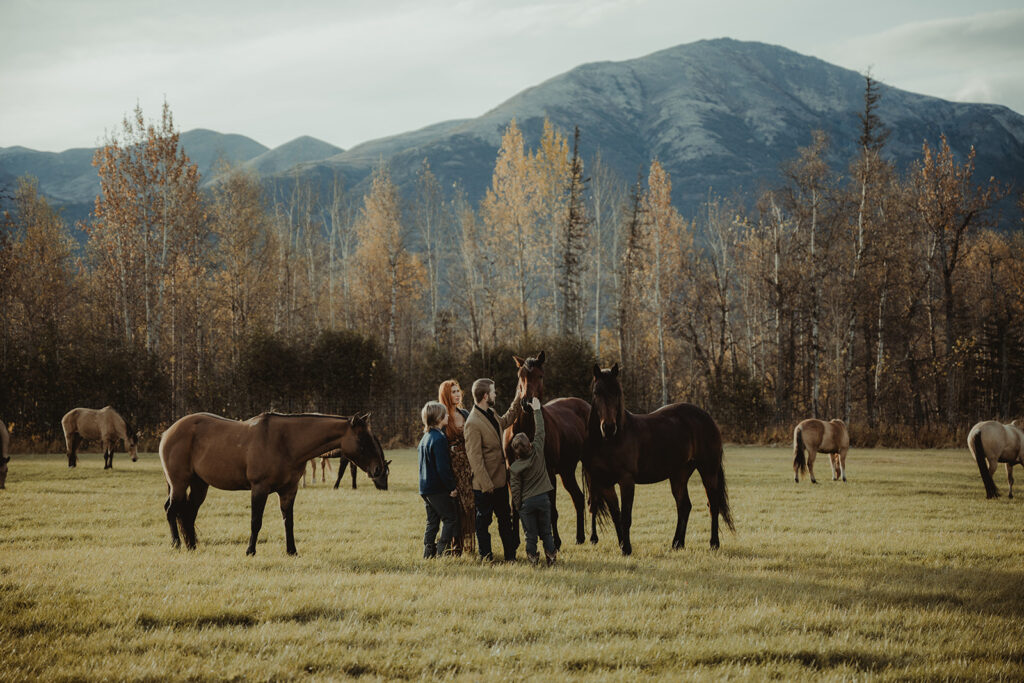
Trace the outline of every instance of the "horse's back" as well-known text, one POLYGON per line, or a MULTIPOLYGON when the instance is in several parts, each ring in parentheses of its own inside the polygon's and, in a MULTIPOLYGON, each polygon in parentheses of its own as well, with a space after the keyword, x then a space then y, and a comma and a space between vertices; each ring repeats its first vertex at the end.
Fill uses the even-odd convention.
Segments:
POLYGON ((968 446, 972 453, 976 453, 975 449, 979 438, 984 455, 997 458, 1000 462, 1017 461, 1024 463, 1024 432, 1013 424, 1005 425, 999 421, 990 420, 980 422, 974 425, 968 434, 968 446))
POLYGON ((578 398, 569 397, 552 400, 543 406, 544 413, 549 421, 553 422, 552 426, 560 431, 562 436, 574 442, 582 443, 586 437, 587 425, 590 409, 590 405, 585 401, 578 398))
POLYGON ((159 449, 160 459, 168 480, 185 481, 194 474, 217 488, 232 490, 249 488, 246 472, 248 457, 253 451, 253 432, 256 425, 226 418, 210 413, 196 413, 181 417, 162 434, 159 449))
POLYGON ((720 456, 723 447, 721 433, 716 422, 707 411, 695 405, 687 403, 677 403, 664 406, 651 413, 645 414, 630 414, 634 428, 638 433, 644 452, 672 452, 683 446, 691 456, 697 454, 689 452, 695 449, 713 456, 720 456))

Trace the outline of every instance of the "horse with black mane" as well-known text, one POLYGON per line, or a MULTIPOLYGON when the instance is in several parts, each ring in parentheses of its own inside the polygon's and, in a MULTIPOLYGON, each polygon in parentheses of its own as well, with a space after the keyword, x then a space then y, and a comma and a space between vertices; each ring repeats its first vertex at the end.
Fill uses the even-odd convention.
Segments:
POLYGON ((66 441, 68 466, 74 468, 77 464, 77 451, 84 441, 100 440, 104 451, 104 469, 111 469, 115 447, 118 441, 123 441, 133 462, 137 461, 137 450, 139 434, 112 406, 106 406, 102 409, 74 408, 62 417, 62 426, 66 441))
POLYGON ((1015 464, 1024 464, 1024 424, 1016 420, 1006 425, 996 421, 985 421, 975 424, 968 434, 968 446, 978 465, 985 489, 987 498, 995 498, 999 496, 993 477, 999 463, 1005 463, 1006 472, 1009 489, 1009 498, 1013 498, 1013 486, 1014 482, 1012 469, 1015 464))
POLYGON ((165 507, 174 547, 180 547, 179 526, 188 550, 196 547, 195 519, 210 486, 225 490, 251 490, 251 533, 246 555, 254 555, 267 499, 271 493, 278 493, 285 526, 287 554, 296 554, 293 526, 293 507, 298 486, 309 460, 327 454, 342 455, 368 473, 378 489, 387 490, 390 460, 385 460, 380 443, 370 429, 368 413, 351 417, 317 414, 289 414, 265 413, 242 422, 207 413, 199 413, 182 417, 163 433, 159 450, 169 492, 165 507))
POLYGON ((619 369, 616 363, 609 371, 593 366, 592 399, 589 416, 587 442, 582 451, 584 466, 589 476, 592 510, 600 516, 610 516, 615 526, 622 553, 627 556, 632 552, 630 533, 635 485, 656 483, 668 479, 677 507, 677 525, 672 541, 672 549, 684 548, 687 523, 692 506, 686 484, 695 470, 699 473, 707 495, 711 517, 710 548, 719 548, 719 517, 734 531, 723 466, 723 443, 718 426, 708 413, 694 405, 678 403, 665 406, 650 414, 633 414, 626 411, 622 389, 618 379, 619 369), (614 485, 619 484, 623 506, 620 513, 614 485))
MULTIPOLYGON (((585 540, 585 496, 576 479, 576 468, 581 459, 583 445, 586 439, 587 419, 590 408, 585 400, 571 397, 551 400, 541 407, 546 431, 544 455, 552 485, 556 485, 556 475, 561 478, 563 486, 570 496, 577 514, 576 527, 576 544, 582 544, 585 540)), ((538 356, 525 359, 513 355, 518 371, 518 382, 517 393, 526 404, 535 397, 544 402, 544 374, 545 352, 541 351, 538 356)), ((522 432, 532 441, 535 430, 533 410, 524 410, 513 424, 505 432, 503 437, 505 452, 509 452, 508 445, 514 435, 522 432)), ((550 492, 552 530, 556 547, 561 548, 561 540, 557 528, 556 488, 550 492)), ((591 543, 597 543, 596 519, 592 517, 591 543)))

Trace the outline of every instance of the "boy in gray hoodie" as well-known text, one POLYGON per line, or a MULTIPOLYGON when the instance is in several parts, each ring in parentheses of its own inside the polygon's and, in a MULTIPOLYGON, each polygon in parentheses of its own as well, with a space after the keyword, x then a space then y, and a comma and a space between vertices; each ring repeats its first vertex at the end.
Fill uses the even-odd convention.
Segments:
POLYGON ((526 553, 531 564, 537 564, 539 560, 537 544, 538 536, 542 539, 548 566, 556 562, 556 551, 552 532, 549 493, 554 488, 548 473, 544 455, 545 428, 540 402, 534 397, 530 405, 534 412, 535 434, 532 445, 525 434, 517 433, 513 438, 510 445, 516 460, 511 464, 509 476, 513 509, 518 509, 526 540, 526 553))

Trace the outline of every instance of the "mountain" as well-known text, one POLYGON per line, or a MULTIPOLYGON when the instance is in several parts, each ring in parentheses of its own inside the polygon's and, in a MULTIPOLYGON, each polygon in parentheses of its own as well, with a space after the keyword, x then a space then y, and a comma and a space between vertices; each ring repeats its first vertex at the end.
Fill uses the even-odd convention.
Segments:
POLYGON ((319 161, 343 153, 343 149, 309 136, 302 136, 275 148, 267 151, 245 162, 246 166, 264 176, 284 173, 298 164, 306 162, 319 161))
MULTIPOLYGON (((586 64, 522 92, 478 118, 438 125, 408 134, 365 143, 324 161, 300 167, 304 176, 315 180, 337 172, 356 179, 355 191, 365 190, 372 167, 381 157, 389 161, 394 180, 408 193, 422 158, 428 158, 443 187, 459 181, 473 200, 486 192, 503 130, 514 116, 530 147, 537 147, 545 116, 568 136, 579 125, 583 158, 592 158, 596 150, 629 183, 657 157, 672 176, 674 202, 686 212, 692 212, 712 187, 717 194, 757 190, 762 183, 778 180, 780 163, 795 157, 798 147, 810 144, 813 129, 823 129, 830 136, 832 166, 841 171, 855 154, 865 84, 863 75, 777 46, 719 38, 687 44, 628 61, 586 64)), ((885 152, 902 167, 919 157, 924 139, 935 145, 943 132, 961 159, 973 144, 977 149, 976 172, 979 181, 991 176, 1020 185, 1024 182, 1024 117, 999 105, 954 103, 882 85, 878 114, 892 131, 885 152)))
MULTIPOLYGON (((514 117, 531 148, 537 147, 545 117, 568 136, 579 125, 583 158, 589 162, 596 152, 629 183, 657 157, 672 176, 674 202, 689 216, 711 188, 718 193, 751 192, 779 178, 779 166, 810 142, 813 129, 823 129, 830 136, 832 167, 842 171, 855 153, 859 127, 858 113, 863 109, 864 78, 860 74, 777 46, 718 38, 686 44, 628 61, 586 64, 519 93, 480 117, 439 123, 419 130, 370 141, 344 151, 312 138, 300 138, 271 151, 247 138, 195 130, 181 135, 187 153, 199 162, 204 178, 217 155, 248 163, 268 180, 285 185, 297 178, 314 183, 326 197, 334 177, 341 176, 354 196, 367 190, 372 169, 382 158, 389 163, 393 178, 408 197, 423 159, 428 159, 443 188, 462 185, 472 202, 480 199, 489 185, 502 132, 514 117)), ((962 159, 972 145, 977 149, 976 178, 992 177, 1024 186, 1024 117, 1001 105, 955 103, 882 85, 879 115, 892 132, 885 151, 902 168, 919 157, 923 139, 934 145, 944 132, 953 151, 962 159)), ((0 185, 27 171, 37 176, 45 194, 58 201, 90 202, 96 188, 95 173, 88 165, 92 150, 72 150, 55 155, 8 147, 0 150, 0 185)))

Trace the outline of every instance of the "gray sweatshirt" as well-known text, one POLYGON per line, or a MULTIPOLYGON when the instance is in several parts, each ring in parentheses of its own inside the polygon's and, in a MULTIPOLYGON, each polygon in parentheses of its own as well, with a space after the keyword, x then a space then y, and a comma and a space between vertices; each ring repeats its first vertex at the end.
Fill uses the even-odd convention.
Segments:
POLYGON ((544 455, 545 429, 543 415, 540 409, 534 410, 535 434, 532 444, 532 452, 528 458, 518 460, 511 465, 510 470, 511 497, 513 507, 517 509, 521 506, 523 500, 551 491, 553 487, 548 473, 544 455))

